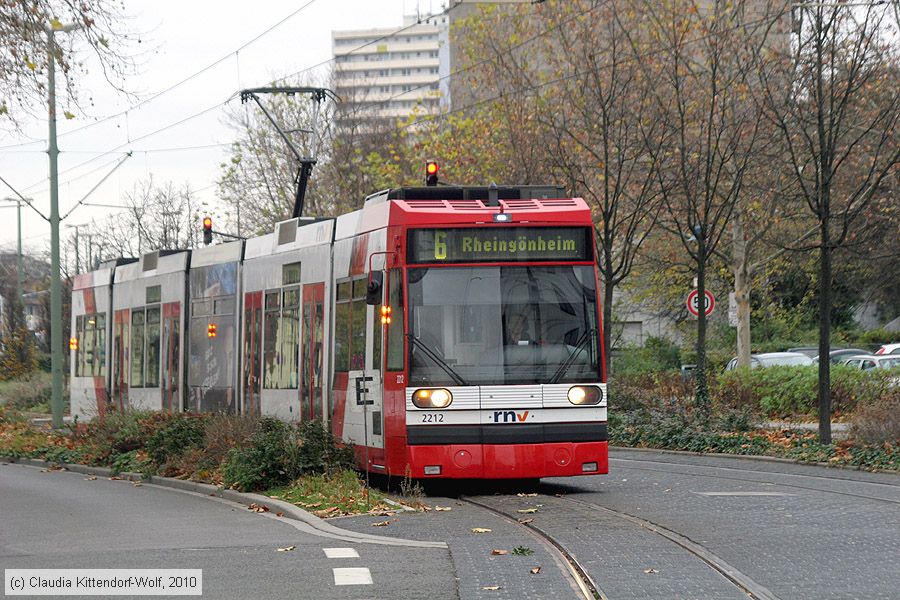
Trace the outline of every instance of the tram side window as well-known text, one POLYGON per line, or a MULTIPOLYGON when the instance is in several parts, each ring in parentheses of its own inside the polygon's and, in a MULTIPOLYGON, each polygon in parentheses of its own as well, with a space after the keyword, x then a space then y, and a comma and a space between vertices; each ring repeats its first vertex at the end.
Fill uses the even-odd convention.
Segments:
POLYGON ((352 370, 359 370, 365 368, 365 349, 366 313, 367 305, 365 301, 366 291, 366 279, 358 279, 353 281, 352 317, 351 318, 350 366, 352 370))
POLYGON ((94 328, 93 376, 106 376, 106 364, 105 327, 106 313, 99 313, 94 316, 95 323, 94 328))
POLYGON ((160 338, 161 334, 160 325, 160 310, 158 306, 154 308, 148 308, 146 314, 146 337, 145 384, 146 387, 159 387, 160 359, 160 338))
POLYGON ((388 371, 399 371, 403 369, 403 356, 404 342, 403 338, 404 314, 401 293, 402 288, 401 269, 393 269, 389 272, 388 281, 388 305, 391 309, 391 323, 387 324, 386 361, 388 371))
POLYGON ((73 335, 78 341, 79 345, 74 357, 75 365, 75 377, 84 376, 84 316, 77 316, 75 328, 73 335))
POLYGON ((351 298, 352 294, 350 281, 338 283, 337 288, 337 292, 335 322, 335 370, 339 372, 345 372, 349 371, 350 361, 350 345, 349 347, 351 298))
POLYGON ((144 383, 144 343, 145 321, 145 313, 143 309, 137 309, 132 311, 131 334, 132 345, 131 358, 131 387, 143 387, 144 383))
POLYGON ((264 334, 264 370, 263 387, 267 389, 298 389, 299 317, 299 287, 292 287, 266 293, 265 301, 264 334))

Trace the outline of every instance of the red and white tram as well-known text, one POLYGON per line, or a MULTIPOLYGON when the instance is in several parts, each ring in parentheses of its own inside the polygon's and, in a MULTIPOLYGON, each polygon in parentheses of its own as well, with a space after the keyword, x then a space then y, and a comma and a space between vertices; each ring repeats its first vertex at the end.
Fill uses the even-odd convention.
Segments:
MULTIPOLYGON (((322 419, 338 438, 354 448, 361 468, 397 476, 456 478, 532 478, 607 473, 607 402, 592 223, 589 208, 582 199, 565 198, 559 187, 443 187, 394 188, 368 197, 362 209, 331 219, 292 219, 278 224, 272 234, 167 257, 164 253, 116 268, 111 285, 113 320, 106 328, 106 370, 91 371, 93 383, 105 376, 111 404, 170 410, 211 410, 274 415, 287 420, 322 419), (144 355, 136 359, 137 336, 144 355), (157 382, 148 374, 155 365, 157 382)), ((102 394, 73 403, 73 413, 89 415, 103 410, 102 394)), ((101 270, 77 279, 74 297, 106 282, 101 270)), ((87 301, 73 302, 73 328, 86 332, 87 301)), ((73 365, 77 365, 85 343, 73 338, 73 365)), ((73 376, 73 389, 85 382, 73 376)))

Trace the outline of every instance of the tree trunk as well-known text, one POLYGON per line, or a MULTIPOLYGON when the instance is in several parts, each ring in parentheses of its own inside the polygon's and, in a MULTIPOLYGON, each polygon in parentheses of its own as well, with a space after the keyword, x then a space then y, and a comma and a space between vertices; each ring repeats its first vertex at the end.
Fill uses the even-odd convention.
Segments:
POLYGON ((695 402, 703 421, 707 421, 710 416, 710 406, 706 370, 706 335, 707 321, 705 308, 705 246, 702 239, 698 245, 697 278, 698 308, 697 363, 695 371, 696 395, 695 402))
POLYGON ((831 429, 830 361, 830 317, 832 301, 832 277, 831 252, 828 228, 828 220, 826 216, 820 222, 821 237, 820 258, 819 305, 819 349, 818 382, 819 434, 820 443, 830 444, 832 440, 831 429))
POLYGON ((750 286, 747 245, 744 235, 744 230, 739 210, 735 212, 732 222, 733 236, 733 261, 734 289, 737 308, 737 366, 750 367, 751 344, 750 329, 750 286))
POLYGON ((604 355, 605 367, 607 378, 609 377, 611 362, 611 343, 612 321, 613 287, 612 278, 608 275, 604 274, 603 314, 603 333, 604 355))

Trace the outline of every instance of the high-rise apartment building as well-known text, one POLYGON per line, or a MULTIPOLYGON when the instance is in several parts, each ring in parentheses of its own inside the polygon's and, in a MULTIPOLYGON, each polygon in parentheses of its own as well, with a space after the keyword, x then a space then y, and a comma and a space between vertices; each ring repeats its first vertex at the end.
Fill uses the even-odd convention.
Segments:
POLYGON ((448 18, 445 14, 429 18, 405 17, 403 28, 386 28, 332 32, 333 53, 335 58, 334 86, 337 93, 346 104, 364 109, 361 113, 367 117, 405 118, 414 112, 421 114, 434 114, 445 104, 448 96, 445 83, 449 72, 448 18))

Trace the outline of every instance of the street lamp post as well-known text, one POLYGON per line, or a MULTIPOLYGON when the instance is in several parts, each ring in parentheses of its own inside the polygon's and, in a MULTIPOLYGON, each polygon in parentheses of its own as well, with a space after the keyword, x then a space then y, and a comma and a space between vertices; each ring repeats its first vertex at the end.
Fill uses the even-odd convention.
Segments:
POLYGON ((48 148, 50 175, 50 189, 51 265, 51 320, 50 327, 52 392, 51 403, 53 428, 60 428, 63 424, 63 402, 62 307, 60 269, 60 222, 58 188, 58 153, 56 123, 55 60, 56 49, 55 32, 70 32, 80 27, 77 23, 64 26, 46 29, 48 40, 48 110, 49 132, 48 148))

